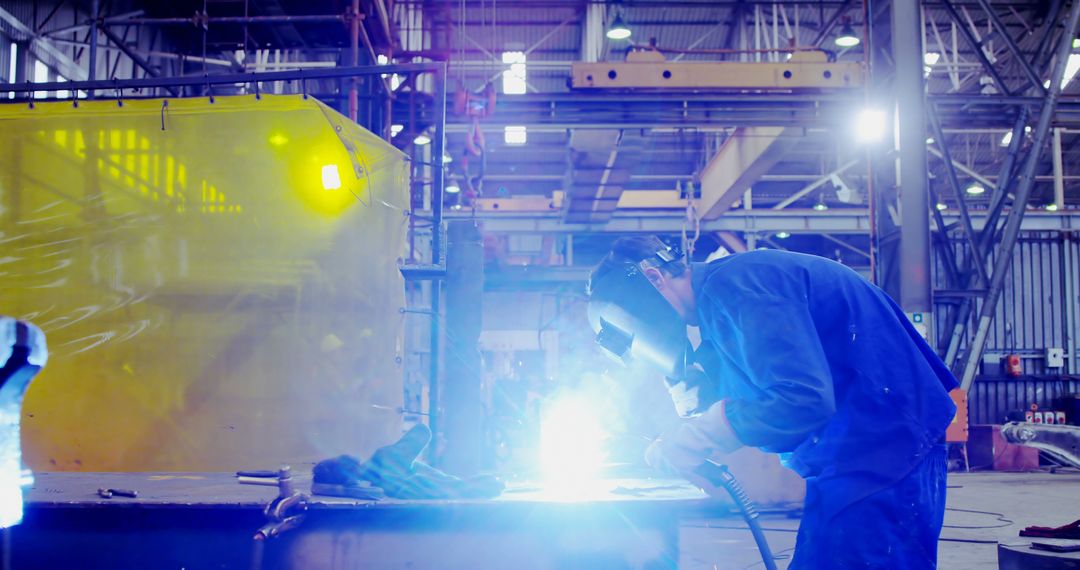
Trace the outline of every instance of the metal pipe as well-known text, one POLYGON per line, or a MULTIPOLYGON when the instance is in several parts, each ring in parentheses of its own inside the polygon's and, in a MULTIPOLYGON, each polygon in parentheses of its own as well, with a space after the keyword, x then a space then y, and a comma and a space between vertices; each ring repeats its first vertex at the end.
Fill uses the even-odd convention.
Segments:
MULTIPOLYGON (((984 258, 977 236, 972 225, 963 189, 960 187, 947 142, 934 106, 930 105, 927 109, 927 113, 935 139, 939 141, 943 160, 950 185, 953 190, 958 203, 964 234, 972 251, 971 256, 980 283, 986 283, 988 276, 983 262, 984 258)), ((939 231, 945 232, 945 228, 940 226, 939 231)), ((931 210, 937 211, 935 204, 931 210)))
MULTIPOLYGON (((355 67, 359 65, 359 46, 360 24, 360 4, 359 0, 352 0, 352 6, 350 16, 350 36, 351 58, 351 65, 355 67)), ((351 121, 356 122, 358 113, 358 91, 357 78, 353 76, 350 80, 348 111, 348 115, 351 121)), ((378 62, 372 59, 371 63, 375 64, 378 62)))
POLYGON ((1012 95, 1010 90, 987 57, 980 43, 974 36, 966 24, 960 17, 950 0, 941 0, 941 4, 947 11, 959 30, 970 45, 983 67, 994 80, 1002 92, 1012 95))
MULTIPOLYGON (((87 81, 97 81, 96 69, 97 67, 97 37, 98 33, 100 12, 100 0, 92 0, 91 9, 91 25, 89 37, 90 46, 89 47, 87 81)), ((87 97, 93 99, 95 94, 91 91, 87 91, 87 97)), ((77 91, 77 88, 72 90, 77 91)))
POLYGON ((1034 89, 1041 95, 1045 93, 1045 89, 1040 82, 1038 75, 1028 61, 1024 58, 1023 53, 1010 35, 1004 24, 993 10, 988 0, 977 0, 983 10, 988 16, 993 26, 998 32, 998 36, 1005 42, 1007 47, 1021 67, 1034 89))
POLYGON ((1034 142, 1021 172, 1012 208, 1009 213, 986 297, 981 308, 976 334, 970 345, 968 357, 961 383, 962 388, 969 391, 985 346, 986 339, 1004 283, 1004 279, 1010 268, 1012 257, 1011 253, 1019 234, 1020 227, 1034 181, 1034 175, 1042 149, 1045 145, 1061 88, 1061 83, 1072 47, 1072 43, 1080 16, 1080 2, 1074 1, 1059 42, 1054 69, 1050 76, 1050 83, 1045 104, 1042 108, 1034 135, 1034 142))
POLYGON ((1058 210, 1064 209, 1065 205, 1064 188, 1063 158, 1062 153, 1062 128, 1053 128, 1052 149, 1054 204, 1058 210))
POLYGON ((432 143, 433 181, 431 199, 431 206, 433 218, 432 254, 433 264, 438 265, 442 263, 441 255, 443 212, 443 195, 445 179, 445 166, 443 162, 445 143, 446 97, 446 63, 435 64, 434 78, 435 84, 433 121, 435 130, 432 143))
POLYGON ((365 75, 390 74, 394 73, 405 74, 445 71, 445 63, 411 63, 382 66, 371 66, 320 68, 305 70, 289 70, 231 74, 147 78, 124 80, 113 80, 54 82, 19 84, 0 83, 0 92, 29 92, 63 90, 83 90, 88 92, 96 90, 134 90, 175 87, 250 83, 254 81, 262 82, 328 79, 365 75))
POLYGON ((200 27, 215 24, 272 24, 344 22, 348 16, 343 14, 333 15, 289 15, 267 16, 212 16, 201 14, 190 17, 155 18, 109 18, 102 21, 100 25, 109 26, 148 25, 191 25, 200 27))

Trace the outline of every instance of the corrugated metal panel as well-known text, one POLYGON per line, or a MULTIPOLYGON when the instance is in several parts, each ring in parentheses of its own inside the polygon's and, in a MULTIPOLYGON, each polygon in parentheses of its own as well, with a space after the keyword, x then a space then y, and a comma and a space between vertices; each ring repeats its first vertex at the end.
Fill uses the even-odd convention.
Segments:
MULTIPOLYGON (((1011 271, 1007 277, 988 337, 985 352, 989 355, 1019 354, 1022 358, 1024 375, 1049 375, 1062 373, 1069 369, 1050 369, 1045 366, 1045 348, 1064 347, 1067 355, 1077 351, 1075 320, 1068 315, 1076 310, 1075 292, 1080 288, 1080 274, 1076 270, 1075 260, 1080 257, 1080 243, 1069 233, 1033 232, 1023 234, 1012 254, 1013 258, 1011 271), (1069 335, 1070 319, 1075 330, 1069 335)), ((946 333, 945 327, 954 305, 939 303, 935 312, 935 328, 940 333, 946 333)), ((949 288, 940 256, 935 254, 935 288, 949 288)), ((959 259, 967 255, 968 248, 954 236, 953 249, 959 259)), ((998 367, 984 363, 981 374, 995 377, 1003 372, 998 367)), ((968 331, 970 335, 975 330, 974 318, 982 304, 978 301, 968 331)), ((970 336, 961 342, 961 355, 967 350, 970 336)))
POLYGON ((1034 403, 1041 409, 1055 409, 1055 401, 1062 397, 1080 392, 1080 379, 1065 377, 1041 378, 1032 377, 1012 378, 999 378, 983 378, 974 384, 969 399, 969 421, 973 424, 1000 424, 1004 422, 1008 412, 1027 410, 1034 403))

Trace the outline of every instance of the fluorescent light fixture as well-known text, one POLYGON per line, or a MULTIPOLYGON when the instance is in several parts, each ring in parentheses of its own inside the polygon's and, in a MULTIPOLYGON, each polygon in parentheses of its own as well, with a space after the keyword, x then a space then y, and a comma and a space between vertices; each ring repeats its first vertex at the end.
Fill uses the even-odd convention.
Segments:
MULTIPOLYGON (((1009 146, 1012 140, 1012 131, 1007 131, 1003 136, 1000 142, 1000 146, 1005 147, 1009 146)), ((1031 126, 1025 126, 1025 133, 1031 133, 1032 129, 1031 126)))
POLYGON ((632 34, 632 32, 622 19, 621 15, 617 15, 607 30, 605 35, 608 39, 617 40, 623 40, 629 38, 632 34))
POLYGON ((776 234, 775 235, 776 238, 781 239, 786 239, 792 236, 791 235, 790 233, 785 231, 781 231, 776 234))
POLYGON ((325 190, 336 190, 341 188, 341 182, 337 164, 329 164, 322 167, 321 176, 322 174, 322 183, 325 190))
POLYGON ((502 53, 501 57, 503 63, 510 67, 502 72, 502 90, 504 94, 512 95, 523 94, 527 93, 527 72, 526 61, 527 57, 525 53, 521 51, 508 51, 502 53))
POLYGON ((929 52, 924 54, 924 77, 928 77, 932 72, 933 66, 937 64, 941 57, 941 54, 937 52, 929 52))
MULTIPOLYGON (((17 72, 18 50, 18 44, 12 42, 9 47, 10 47, 9 52, 10 56, 8 73, 7 82, 12 83, 16 81, 17 72)), ((15 99, 15 92, 9 92, 8 97, 10 99, 15 99)))
POLYGON ((855 33, 853 28, 850 23, 845 23, 841 30, 841 31, 834 41, 837 46, 844 48, 849 48, 854 47, 860 44, 861 40, 855 33))
POLYGON ((984 194, 986 190, 982 185, 976 182, 972 182, 965 190, 966 193, 973 196, 976 196, 984 194))
POLYGON ((936 205, 936 209, 940 211, 942 211, 946 210, 948 206, 944 203, 938 202, 936 205))
POLYGON ((527 141, 527 130, 526 126, 504 126, 504 143, 510 145, 524 145, 527 141))
POLYGON ((1064 89, 1070 83, 1080 70, 1080 54, 1074 53, 1069 56, 1069 57, 1066 63, 1066 69, 1061 84, 1061 89, 1064 89))
MULTIPOLYGON (((34 61, 33 76, 33 81, 36 83, 41 83, 48 82, 48 68, 45 63, 39 60, 34 61)), ((48 92, 42 91, 36 91, 34 94, 34 98, 45 98, 48 96, 48 92)))
POLYGON ((400 124, 392 124, 390 131, 392 137, 396 137, 404 128, 404 126, 400 124))
POLYGON ((457 182, 452 181, 447 184, 445 188, 445 192, 450 194, 454 194, 459 193, 461 189, 457 182))
POLYGON ((429 144, 431 142, 431 138, 425 133, 420 133, 414 138, 413 143, 416 145, 421 146, 429 144))
POLYGON ((887 127, 887 116, 884 111, 877 109, 864 109, 858 113, 856 117, 855 132, 855 138, 857 142, 864 143, 872 143, 880 141, 885 135, 887 127))
POLYGON ((1057 204, 1056 203, 1046 204, 1045 209, 1046 211, 1055 212, 1059 210, 1059 208, 1057 204))

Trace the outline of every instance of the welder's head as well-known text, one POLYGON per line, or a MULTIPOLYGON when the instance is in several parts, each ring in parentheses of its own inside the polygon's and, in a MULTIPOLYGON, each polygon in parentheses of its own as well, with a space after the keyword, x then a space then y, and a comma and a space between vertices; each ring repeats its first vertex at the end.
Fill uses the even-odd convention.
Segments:
POLYGON ((691 294, 688 279, 688 270, 679 251, 667 245, 655 236, 636 236, 617 240, 611 251, 592 273, 588 286, 589 302, 588 312, 590 323, 597 334, 596 342, 611 356, 627 365, 639 362, 653 366, 668 377, 681 377, 686 347, 687 305, 685 297, 691 294))

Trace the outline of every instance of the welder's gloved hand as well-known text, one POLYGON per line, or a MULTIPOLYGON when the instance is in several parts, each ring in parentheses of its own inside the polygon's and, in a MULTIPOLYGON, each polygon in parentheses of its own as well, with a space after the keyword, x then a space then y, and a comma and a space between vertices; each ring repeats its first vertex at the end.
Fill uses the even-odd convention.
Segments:
POLYGON ((383 489, 388 496, 403 499, 492 498, 502 493, 504 483, 493 476, 479 475, 463 479, 443 472, 416 459, 430 443, 431 433, 427 426, 420 424, 409 430, 398 442, 378 449, 369 461, 363 463, 351 456, 345 455, 319 462, 313 471, 314 482, 349 486, 365 481, 383 489))
POLYGON ((714 454, 731 452, 743 446, 729 425, 724 410, 724 400, 714 404, 700 416, 686 420, 654 441, 645 452, 646 462, 652 467, 670 475, 684 475, 698 467, 714 454))
POLYGON ((684 418, 695 417, 705 412, 712 404, 716 403, 719 399, 715 384, 698 365, 690 365, 680 378, 665 377, 665 383, 679 416, 684 418))

